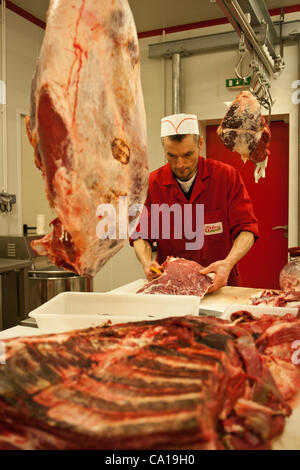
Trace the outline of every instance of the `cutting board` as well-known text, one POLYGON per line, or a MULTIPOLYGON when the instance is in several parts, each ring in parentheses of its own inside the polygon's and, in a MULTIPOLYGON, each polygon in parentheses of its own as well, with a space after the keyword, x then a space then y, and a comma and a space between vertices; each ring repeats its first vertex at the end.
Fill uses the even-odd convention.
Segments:
MULTIPOLYGON (((201 308, 220 311, 223 312, 228 305, 235 304, 249 304, 249 297, 254 294, 256 294, 263 289, 246 288, 242 287, 235 287, 227 286, 220 289, 216 292, 210 294, 206 294, 201 301, 201 308)), ((145 279, 139 279, 137 280, 125 285, 111 291, 111 293, 135 293, 146 283, 145 279)))
POLYGON ((244 287, 240 287, 226 286, 213 293, 205 295, 201 302, 201 308, 209 308, 213 310, 224 311, 228 305, 237 304, 241 304, 245 305, 250 304, 249 297, 260 292, 263 289, 248 288, 244 287))

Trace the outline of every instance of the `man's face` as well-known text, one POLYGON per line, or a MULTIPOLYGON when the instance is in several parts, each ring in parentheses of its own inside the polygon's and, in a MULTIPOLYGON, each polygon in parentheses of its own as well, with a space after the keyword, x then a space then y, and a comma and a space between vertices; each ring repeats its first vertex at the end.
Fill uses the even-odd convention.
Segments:
POLYGON ((186 181, 193 177, 197 170, 199 156, 202 140, 198 143, 196 141, 194 135, 187 135, 181 142, 173 141, 168 137, 165 137, 163 145, 166 158, 172 170, 176 177, 182 181, 186 181))

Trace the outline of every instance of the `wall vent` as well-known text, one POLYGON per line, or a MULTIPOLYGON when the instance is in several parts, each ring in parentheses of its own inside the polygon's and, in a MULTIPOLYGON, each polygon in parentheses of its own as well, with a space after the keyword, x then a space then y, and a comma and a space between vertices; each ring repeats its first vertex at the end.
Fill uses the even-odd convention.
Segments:
POLYGON ((7 243, 7 257, 14 258, 16 257, 16 244, 14 243, 7 243))

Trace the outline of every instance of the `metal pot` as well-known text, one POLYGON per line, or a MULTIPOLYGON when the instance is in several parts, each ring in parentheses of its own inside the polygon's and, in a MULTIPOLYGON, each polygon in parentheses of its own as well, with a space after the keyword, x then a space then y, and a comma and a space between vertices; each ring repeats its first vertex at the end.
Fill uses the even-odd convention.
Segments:
POLYGON ((29 296, 29 311, 33 310, 60 293, 69 291, 76 292, 89 292, 93 290, 93 281, 87 277, 79 276, 71 272, 60 270, 48 270, 30 271, 28 272, 29 296))

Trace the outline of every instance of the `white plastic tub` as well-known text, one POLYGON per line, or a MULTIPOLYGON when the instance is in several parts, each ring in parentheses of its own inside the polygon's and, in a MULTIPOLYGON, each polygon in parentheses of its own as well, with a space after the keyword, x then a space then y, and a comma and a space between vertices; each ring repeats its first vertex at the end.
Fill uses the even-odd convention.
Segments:
POLYGON ((296 316, 298 312, 298 308, 275 307, 269 306, 263 306, 258 305, 258 306, 242 304, 234 304, 227 306, 220 318, 227 320, 230 320, 231 314, 235 312, 242 311, 247 311, 252 314, 255 318, 259 318, 263 315, 268 315, 283 316, 288 313, 294 314, 296 316))
POLYGON ((66 292, 58 295, 41 306, 31 312, 29 316, 36 319, 39 329, 45 333, 56 333, 76 329, 81 329, 101 325, 109 321, 114 324, 133 321, 152 320, 173 316, 198 315, 200 299, 196 296, 150 295, 94 293, 66 292))

